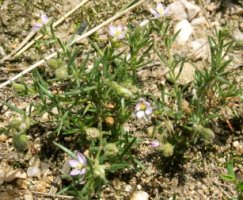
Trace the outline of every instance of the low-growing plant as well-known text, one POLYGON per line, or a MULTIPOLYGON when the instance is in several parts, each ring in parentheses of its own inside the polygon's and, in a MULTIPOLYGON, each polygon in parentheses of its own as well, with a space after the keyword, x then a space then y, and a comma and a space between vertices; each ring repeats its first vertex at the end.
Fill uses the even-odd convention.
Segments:
MULTIPOLYGON (((134 116, 150 125, 149 129, 151 140, 151 146, 161 151, 163 157, 170 158, 171 162, 164 164, 168 166, 185 153, 193 145, 197 144, 199 140, 204 140, 206 144, 213 142, 215 135, 213 129, 214 120, 221 117, 220 108, 227 103, 227 98, 236 96, 241 92, 228 78, 226 69, 230 61, 226 57, 232 43, 219 31, 215 37, 208 37, 211 51, 211 58, 210 65, 201 70, 196 69, 195 80, 183 86, 177 81, 186 62, 190 62, 188 58, 173 53, 173 46, 179 32, 174 34, 172 28, 172 22, 166 14, 166 10, 160 5, 152 12, 155 18, 140 26, 135 26, 110 25, 107 30, 109 34, 108 41, 101 43, 97 35, 89 37, 89 49, 85 51, 80 47, 70 47, 70 41, 64 42, 59 39, 52 28, 45 27, 46 34, 62 48, 57 57, 48 61, 46 69, 33 70, 33 84, 21 83, 13 83, 13 88, 22 95, 37 95, 39 100, 30 111, 28 115, 23 111, 7 103, 6 104, 24 117, 20 120, 11 122, 7 128, 13 135, 13 143, 19 150, 26 150, 28 146, 27 135, 30 127, 35 124, 41 124, 39 117, 48 125, 48 132, 52 132, 45 138, 51 142, 54 137, 55 145, 71 156, 69 163, 72 169, 70 173, 62 176, 69 183, 59 193, 67 193, 75 195, 80 199, 91 199, 94 195, 98 196, 102 185, 108 182, 107 175, 126 168, 136 170, 145 168, 131 151, 139 141, 132 133, 126 130, 125 124, 134 116), (140 86, 137 71, 151 62, 150 53, 155 51, 163 64, 168 70, 167 82, 163 85, 158 85, 161 91, 161 98, 157 98, 150 94, 145 94, 140 86), (65 141, 66 137, 72 138, 71 143, 65 141), (160 38, 160 42, 155 43, 153 38, 160 38)), ((43 21, 42 26, 46 25, 43 21)))

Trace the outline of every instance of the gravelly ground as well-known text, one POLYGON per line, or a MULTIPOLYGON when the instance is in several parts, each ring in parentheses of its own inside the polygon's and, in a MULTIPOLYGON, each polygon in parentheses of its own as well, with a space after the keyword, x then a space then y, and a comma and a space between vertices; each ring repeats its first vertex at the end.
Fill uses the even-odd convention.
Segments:
MULTIPOLYGON (((169 170, 164 159, 163 161, 156 150, 151 150, 146 141, 140 144, 136 151, 136 153, 143 162, 147 170, 147 174, 142 171, 138 172, 126 171, 111 176, 111 185, 104 186, 102 193, 102 199, 129 199, 132 193, 138 190, 146 191, 149 195, 151 199, 170 199, 173 195, 177 195, 179 199, 211 199, 209 200, 228 199, 237 194, 233 185, 223 182, 219 176, 220 174, 225 173, 225 164, 231 157, 239 157, 239 163, 242 163, 242 152, 233 146, 233 142, 238 141, 243 143, 242 132, 242 119, 238 119, 239 127, 233 134, 226 125, 218 127, 216 142, 213 146, 207 147, 196 147, 187 152, 185 165, 179 165, 169 170)), ((26 0, 16 1, 4 0, 0 8, 0 58, 11 52, 11 50, 15 49, 25 36, 27 36, 32 25, 41 10, 45 12, 55 20, 65 13, 78 3, 78 0, 71 0, 62 2, 45 0, 42 1, 36 0, 30 2, 26 0)), ((243 31, 242 12, 239 5, 228 0, 225 7, 216 1, 208 1, 202 5, 199 4, 203 10, 200 15, 206 17, 208 25, 202 25, 195 26, 194 39, 206 37, 211 32, 211 27, 223 27, 227 21, 232 27, 232 38, 238 43, 243 31)), ((0 199, 29 199, 26 195, 29 190, 48 193, 51 187, 52 183, 58 175, 57 167, 62 167, 63 163, 45 159, 47 160, 42 160, 43 170, 47 170, 45 176, 38 178, 28 178, 8 183, 0 184, 0 199)), ((60 26, 58 36, 63 39, 67 38, 74 33, 76 27, 80 22, 87 21, 90 28, 110 17, 120 8, 127 3, 127 0, 119 1, 100 1, 93 1, 78 11, 68 19, 60 26)), ((48 46, 36 46, 31 48, 21 56, 17 60, 0 64, 0 81, 4 81, 9 77, 15 74, 42 57, 43 54, 47 54, 53 50, 54 46, 47 49, 48 46)), ((1 168, 17 166, 21 167, 25 170, 28 162, 31 158, 31 154, 23 155, 14 150, 11 143, 11 138, 0 140, 0 156, 1 168)), ((156 67, 141 70, 138 73, 144 84, 144 91, 155 94, 159 92, 156 83, 165 81, 163 66, 160 68, 156 67)), ((229 70, 232 70, 232 79, 236 79, 241 84, 243 84, 242 63, 242 53, 239 48, 235 48, 231 55, 235 59, 229 70)), ((7 87, 0 90, 0 100, 3 101, 7 100, 23 108, 27 107, 34 99, 28 99, 16 97, 11 89, 7 87)), ((137 23, 148 16, 150 12, 142 11, 148 9, 149 5, 156 5, 149 1, 145 5, 119 20, 123 23, 130 22, 137 23)), ((0 128, 7 124, 13 113, 0 103, 0 128)), ((146 138, 146 126, 142 127, 130 125, 130 130, 134 132, 139 137, 146 138)), ((186 45, 179 45, 174 48, 176 52, 184 54, 192 55, 191 60, 194 58, 193 52, 188 51, 190 43, 186 45)), ((193 61, 199 67, 208 62, 208 51, 200 61, 193 61)), ((243 165, 237 165, 236 170, 240 175, 243 165)), ((243 108, 237 103, 233 103, 242 112, 243 108)), ((33 145, 38 142, 38 138, 32 138, 33 145)), ((27 75, 25 80, 29 81, 29 75, 27 75)), ((41 197, 38 199, 47 199, 47 197, 41 197)), ((106 30, 100 31, 102 35, 106 30)))

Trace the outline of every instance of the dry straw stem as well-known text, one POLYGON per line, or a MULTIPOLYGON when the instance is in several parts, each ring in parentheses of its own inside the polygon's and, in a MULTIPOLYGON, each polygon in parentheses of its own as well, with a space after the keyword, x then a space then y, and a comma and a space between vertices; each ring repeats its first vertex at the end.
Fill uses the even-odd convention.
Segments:
POLYGON ((13 191, 9 189, 0 189, 1 192, 6 192, 8 194, 22 193, 27 194, 32 193, 32 194, 44 197, 48 197, 64 199, 75 199, 75 197, 66 195, 51 194, 51 193, 40 192, 25 190, 15 190, 13 191))
MULTIPOLYGON (((119 18, 123 15, 132 10, 146 1, 148 0, 141 0, 128 8, 119 12, 115 15, 102 23, 99 25, 90 30, 84 34, 76 38, 70 45, 72 45, 78 42, 87 37, 88 37, 94 33, 98 30, 107 25, 113 21, 119 18)), ((60 49, 56 52, 55 52, 47 56, 41 60, 30 66, 26 69, 20 73, 14 76, 7 81, 1 84, 0 83, 0 88, 2 88, 7 85, 11 83, 21 77, 39 66, 43 64, 48 60, 56 56, 58 54, 56 53, 61 51, 61 49, 60 49)))
MULTIPOLYGON (((41 34, 37 35, 37 37, 33 40, 27 44, 26 44, 36 33, 35 31, 31 31, 28 36, 24 39, 18 47, 12 52, 11 53, 0 60, 0 63, 2 63, 7 60, 11 58, 11 57, 15 57, 19 56, 29 48, 38 40, 42 38, 44 36, 41 34)), ((67 13, 57 21, 53 23, 53 28, 57 27, 59 25, 67 18, 73 13, 77 10, 87 2, 88 2, 88 0, 84 0, 77 5, 77 6, 67 13)))

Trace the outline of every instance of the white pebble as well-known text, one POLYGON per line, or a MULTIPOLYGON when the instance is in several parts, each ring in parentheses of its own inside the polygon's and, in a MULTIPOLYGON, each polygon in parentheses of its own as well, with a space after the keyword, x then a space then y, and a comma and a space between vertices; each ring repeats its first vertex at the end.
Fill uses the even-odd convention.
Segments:
POLYGON ((176 40, 178 43, 179 44, 183 44, 188 41, 190 37, 193 32, 193 28, 191 24, 186 20, 181 20, 183 21, 178 22, 175 27, 174 31, 175 33, 179 31, 180 31, 176 39, 176 40))
POLYGON ((41 172, 39 167, 32 166, 34 167, 30 167, 27 169, 27 173, 28 177, 39 177, 41 172))
POLYGON ((137 191, 135 192, 131 195, 130 200, 148 200, 149 198, 149 196, 147 192, 143 191, 137 191))

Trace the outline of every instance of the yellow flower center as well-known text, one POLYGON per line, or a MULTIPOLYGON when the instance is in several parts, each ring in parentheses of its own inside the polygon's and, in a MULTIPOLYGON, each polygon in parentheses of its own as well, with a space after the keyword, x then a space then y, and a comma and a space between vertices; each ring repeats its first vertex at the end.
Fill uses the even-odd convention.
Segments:
POLYGON ((115 32, 115 36, 119 36, 121 33, 121 31, 117 30, 115 32))
POLYGON ((141 103, 140 108, 140 109, 144 111, 145 109, 146 111, 147 106, 143 103, 141 103))
POLYGON ((83 163, 82 165, 81 163, 77 165, 77 169, 82 169, 83 167, 83 163))
POLYGON ((162 17, 164 13, 164 9, 162 8, 158 8, 157 11, 162 17))

